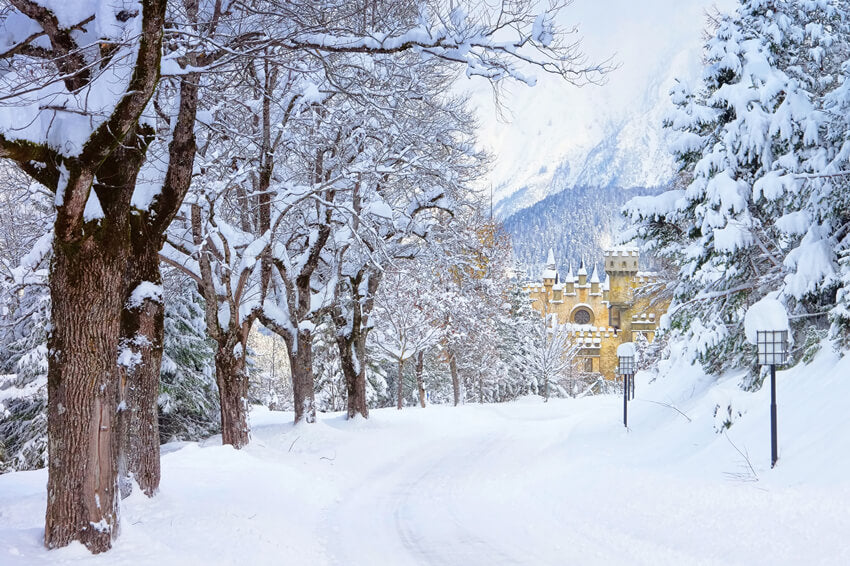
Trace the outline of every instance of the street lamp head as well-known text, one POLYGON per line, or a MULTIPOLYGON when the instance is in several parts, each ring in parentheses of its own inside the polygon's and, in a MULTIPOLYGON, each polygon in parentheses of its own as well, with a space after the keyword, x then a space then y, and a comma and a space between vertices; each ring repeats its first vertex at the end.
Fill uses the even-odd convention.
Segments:
POLYGON ((635 371, 635 358, 632 356, 619 356, 619 375, 634 375, 635 371))
POLYGON ((760 365, 774 366, 783 365, 787 362, 788 348, 788 330, 757 330, 757 339, 758 361, 760 365))
POLYGON ((618 346, 617 352, 619 363, 618 373, 621 375, 634 375, 636 368, 635 360, 636 356, 636 350, 633 342, 627 342, 618 346))

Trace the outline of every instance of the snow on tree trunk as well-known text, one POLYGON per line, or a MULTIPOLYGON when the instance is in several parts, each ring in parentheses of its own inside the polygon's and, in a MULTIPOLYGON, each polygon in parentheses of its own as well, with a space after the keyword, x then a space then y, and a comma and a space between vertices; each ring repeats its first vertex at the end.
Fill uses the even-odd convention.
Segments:
POLYGON ((161 275, 159 265, 159 238, 139 238, 134 241, 133 259, 128 263, 126 275, 126 289, 128 293, 122 314, 119 365, 119 417, 121 436, 119 451, 119 480, 122 498, 130 494, 133 478, 148 497, 153 496, 158 490, 160 479, 160 466, 158 416, 158 398, 160 386, 160 370, 163 352, 164 312, 161 275))
MULTIPOLYGON (((247 373, 245 369, 245 355, 236 355, 232 346, 232 341, 228 341, 218 347, 215 358, 217 384, 219 388, 221 414, 222 444, 231 445, 238 450, 247 445, 250 439, 249 434, 247 393, 249 382, 247 373)), ((242 346, 238 344, 237 349, 242 346)))

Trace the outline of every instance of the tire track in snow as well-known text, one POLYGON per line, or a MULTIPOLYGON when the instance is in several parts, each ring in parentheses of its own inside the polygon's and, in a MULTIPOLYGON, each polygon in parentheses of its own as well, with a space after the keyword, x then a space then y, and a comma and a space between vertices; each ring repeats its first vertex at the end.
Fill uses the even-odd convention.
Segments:
MULTIPOLYGON (((475 450, 470 453, 466 444, 452 451, 429 467, 415 480, 409 484, 394 511, 394 520, 397 533, 405 548, 411 555, 419 558, 418 563, 431 565, 474 564, 501 565, 511 565, 527 563, 510 555, 493 541, 481 537, 461 522, 452 507, 451 497, 442 505, 437 507, 445 513, 444 526, 450 522, 450 528, 444 529, 437 533, 427 533, 411 511, 414 506, 413 493, 431 488, 434 493, 446 487, 444 479, 447 465, 459 462, 478 462, 487 454, 491 452, 497 441, 496 436, 491 436, 475 450)), ((450 495, 454 495, 454 490, 448 490, 450 495)))

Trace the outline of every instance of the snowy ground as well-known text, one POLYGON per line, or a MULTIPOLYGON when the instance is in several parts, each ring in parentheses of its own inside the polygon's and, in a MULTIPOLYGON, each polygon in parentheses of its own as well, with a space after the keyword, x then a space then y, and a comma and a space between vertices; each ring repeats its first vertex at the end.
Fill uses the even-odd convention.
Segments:
POLYGON ((735 387, 739 375, 716 382, 695 378, 695 371, 680 367, 679 376, 647 383, 649 376, 639 376, 628 432, 621 426, 622 399, 613 397, 543 402, 533 398, 502 405, 373 411, 370 421, 348 423, 339 416, 327 416, 316 425, 292 427, 289 413, 253 412, 254 442, 241 453, 209 442, 164 446, 162 491, 153 501, 136 494, 123 503, 123 531, 112 552, 94 558, 80 545, 47 553, 41 546, 46 475, 44 471, 0 475, 0 564, 219 565, 304 564, 376 565, 441 564, 476 565, 649 564, 850 564, 850 413, 850 359, 838 360, 826 353, 810 365, 779 373, 780 463, 770 470, 768 390, 746 395, 735 387), (713 430, 729 415, 737 420, 725 436, 713 430), (673 404, 687 416, 658 403, 673 404))

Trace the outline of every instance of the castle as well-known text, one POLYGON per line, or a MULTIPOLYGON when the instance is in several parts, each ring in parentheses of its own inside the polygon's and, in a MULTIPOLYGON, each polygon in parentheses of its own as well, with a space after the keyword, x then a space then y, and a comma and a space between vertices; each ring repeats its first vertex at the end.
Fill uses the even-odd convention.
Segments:
POLYGON ((653 301, 653 293, 638 293, 639 288, 648 290, 656 280, 656 273, 638 271, 639 251, 632 247, 618 247, 604 253, 605 282, 601 281, 596 266, 589 278, 583 260, 575 276, 570 265, 567 275, 561 278, 556 268, 554 253, 550 249, 541 283, 528 283, 525 287, 532 301, 533 308, 548 318, 549 325, 570 323, 569 332, 580 345, 575 365, 579 371, 602 374, 606 379, 616 379, 617 347, 621 343, 634 341, 641 334, 650 342, 654 340, 660 316, 668 307, 667 301, 653 301))

